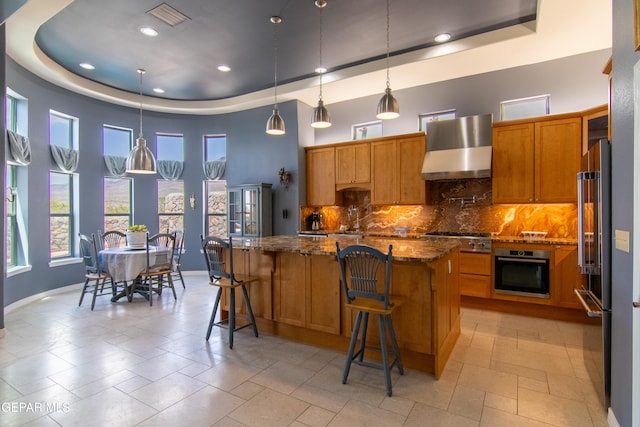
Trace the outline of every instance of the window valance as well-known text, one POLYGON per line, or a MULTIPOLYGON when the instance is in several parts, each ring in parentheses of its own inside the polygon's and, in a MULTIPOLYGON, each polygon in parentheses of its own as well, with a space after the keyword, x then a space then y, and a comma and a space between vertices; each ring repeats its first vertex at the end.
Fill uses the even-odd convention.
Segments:
POLYGON ((156 163, 158 173, 166 180, 173 181, 178 180, 182 174, 183 170, 183 161, 171 160, 158 160, 156 163))
POLYGON ((30 142, 28 138, 18 134, 12 131, 7 129, 7 138, 9 146, 9 151, 12 157, 12 161, 20 165, 25 166, 31 164, 31 155, 30 142))
POLYGON ((210 180, 217 180, 221 179, 224 174, 226 166, 226 160, 215 160, 203 162, 203 168, 205 177, 210 180))
POLYGON ((127 157, 109 155, 105 155, 104 160, 105 164, 110 175, 114 177, 124 177, 126 174, 126 167, 127 157))
POLYGON ((50 144, 50 148, 51 154, 55 162, 60 169, 65 172, 75 172, 77 168, 79 159, 79 154, 78 150, 70 149, 50 144))

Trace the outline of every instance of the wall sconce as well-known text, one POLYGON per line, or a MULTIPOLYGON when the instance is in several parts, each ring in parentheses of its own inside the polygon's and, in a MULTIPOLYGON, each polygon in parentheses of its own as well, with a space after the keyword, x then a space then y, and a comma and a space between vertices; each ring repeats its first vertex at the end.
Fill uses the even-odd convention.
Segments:
POLYGON ((11 203, 15 202, 17 194, 17 188, 15 187, 7 187, 7 193, 8 197, 6 197, 6 200, 10 203, 11 203))
POLYGON ((286 188, 288 188, 289 184, 291 181, 291 173, 287 171, 283 168, 281 168, 278 173, 279 175, 280 180, 280 184, 286 188))
POLYGON ((193 192, 189 200, 191 209, 194 210, 195 210, 196 202, 196 196, 193 192))

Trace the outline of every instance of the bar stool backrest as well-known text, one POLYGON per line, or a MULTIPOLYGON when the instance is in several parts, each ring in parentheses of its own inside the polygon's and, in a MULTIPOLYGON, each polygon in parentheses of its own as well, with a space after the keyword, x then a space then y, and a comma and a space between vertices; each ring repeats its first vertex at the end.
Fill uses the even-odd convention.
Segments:
POLYGON ((382 302, 382 309, 388 309, 390 305, 389 299, 392 264, 392 245, 389 245, 387 254, 367 245, 351 245, 341 250, 337 241, 336 243, 337 255, 340 269, 343 287, 348 304, 352 302, 357 298, 365 298, 382 302), (384 274, 384 282, 380 287, 378 271, 381 267, 385 269, 384 274))
POLYGON ((234 280, 233 265, 233 250, 232 239, 229 238, 228 242, 216 236, 209 236, 205 238, 201 237, 201 241, 207 268, 210 277, 212 281, 224 278, 234 280), (228 255, 228 260, 225 260, 225 251, 228 255))

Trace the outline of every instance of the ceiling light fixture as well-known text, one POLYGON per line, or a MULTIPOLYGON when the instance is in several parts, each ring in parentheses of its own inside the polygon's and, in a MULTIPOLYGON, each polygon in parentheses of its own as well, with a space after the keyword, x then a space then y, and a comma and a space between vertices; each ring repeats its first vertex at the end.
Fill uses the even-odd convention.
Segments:
POLYGON ((222 64, 218 66, 217 69, 222 72, 227 72, 231 71, 231 68, 227 65, 222 64))
POLYGON ((451 39, 451 35, 448 33, 442 33, 435 36, 434 41, 441 43, 445 42, 451 39))
POLYGON ((399 106, 398 102, 391 93, 389 73, 390 39, 389 32, 390 34, 390 25, 389 0, 387 0, 386 5, 386 44, 387 42, 386 60, 387 76, 385 93, 378 103, 377 113, 376 117, 383 120, 399 118, 399 106))
POLYGON ((268 119, 266 127, 266 133, 272 135, 285 135, 285 124, 283 119, 279 113, 277 103, 277 25, 282 22, 282 18, 279 16, 271 16, 270 21, 274 26, 273 38, 274 52, 274 107, 272 115, 268 119))
POLYGON ((165 90, 161 88, 153 88, 153 92, 160 94, 166 93, 165 92, 165 90))
POLYGON ((143 137, 142 124, 142 76, 146 71, 143 69, 138 69, 140 90, 140 131, 139 136, 136 141, 136 145, 128 156, 126 164, 126 172, 137 174, 152 174, 156 173, 156 161, 153 154, 146 145, 146 141, 143 137))
POLYGON ((143 34, 150 37, 154 37, 158 35, 158 31, 151 27, 145 27, 147 26, 139 28, 141 29, 138 30, 143 34))
POLYGON ((96 68, 92 64, 84 62, 79 64, 83 69, 89 70, 93 70, 96 68))
MULTIPOLYGON (((326 128, 331 126, 331 122, 330 115, 326 107, 324 106, 322 92, 322 72, 320 72, 319 79, 319 98, 317 107, 313 111, 311 126, 315 128, 326 128)), ((319 29, 320 27, 319 35, 319 66, 315 71, 324 70, 325 73, 327 69, 323 66, 322 55, 323 30, 322 27, 322 15, 323 9, 326 5, 326 1, 322 2, 319 0, 314 3, 319 9, 319 29), (322 3, 322 5, 318 4, 322 3)))

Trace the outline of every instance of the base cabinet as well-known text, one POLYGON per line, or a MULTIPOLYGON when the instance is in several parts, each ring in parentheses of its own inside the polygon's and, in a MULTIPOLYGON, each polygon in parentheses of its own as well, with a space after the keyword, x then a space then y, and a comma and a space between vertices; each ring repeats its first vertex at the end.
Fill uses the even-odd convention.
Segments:
POLYGON ((461 252, 459 257, 460 269, 460 291, 461 295, 487 298, 491 296, 492 281, 491 278, 491 253, 479 253, 461 252))
POLYGON ((551 290, 554 296, 556 306, 571 308, 583 309, 575 293, 573 289, 585 287, 585 276, 581 274, 578 265, 578 258, 577 247, 573 246, 557 246, 555 249, 554 272, 551 290))

